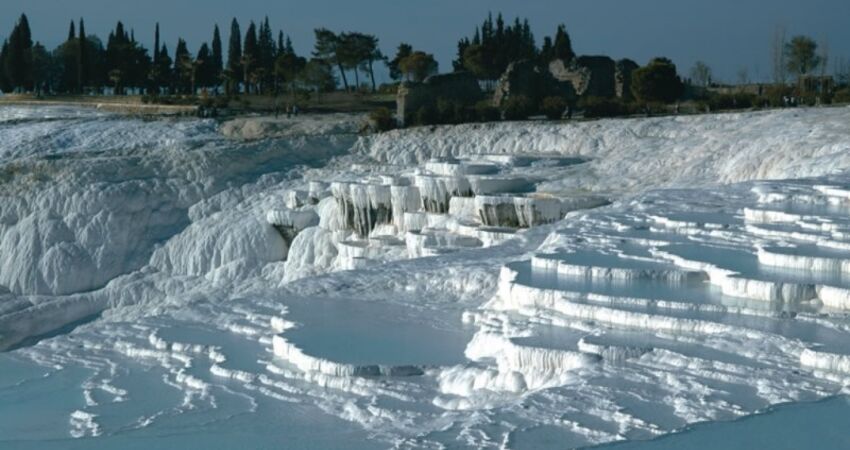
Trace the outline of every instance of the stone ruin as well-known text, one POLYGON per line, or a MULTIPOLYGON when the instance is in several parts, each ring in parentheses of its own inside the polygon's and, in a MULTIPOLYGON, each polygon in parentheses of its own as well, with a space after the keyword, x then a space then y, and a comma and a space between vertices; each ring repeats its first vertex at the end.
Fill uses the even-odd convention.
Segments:
MULTIPOLYGON (((606 56, 580 56, 571 61, 553 60, 547 68, 542 68, 532 60, 522 60, 511 63, 498 81, 492 100, 493 106, 500 107, 512 96, 522 95, 539 104, 544 97, 553 96, 566 98, 571 103, 582 97, 620 98, 624 100, 631 100, 631 74, 640 66, 627 58, 618 61, 606 56)), ((397 91, 397 116, 400 126, 405 126, 422 107, 428 106, 436 108, 437 100, 443 98, 466 104, 474 104, 484 97, 477 79, 467 71, 429 76, 424 82, 402 82, 397 91)))
POLYGON ((468 72, 455 72, 446 74, 432 75, 420 83, 414 82, 404 82, 400 84, 397 93, 397 116, 400 126, 405 126, 419 109, 426 106, 436 107, 437 99, 444 98, 467 104, 473 104, 482 99, 483 94, 476 78, 468 72))
POLYGON ((526 97, 538 105, 544 97, 553 96, 564 97, 573 102, 576 96, 576 91, 570 83, 554 78, 550 72, 540 68, 536 62, 531 60, 522 60, 511 63, 500 78, 493 96, 493 106, 500 107, 512 96, 521 95, 526 97))
POLYGON ((562 60, 554 60, 549 65, 548 70, 542 69, 532 61, 520 61, 512 63, 501 77, 493 97, 494 106, 500 106, 512 95, 524 95, 536 103, 548 96, 559 96, 571 101, 581 97, 621 98, 625 100, 631 100, 631 78, 633 71, 640 67, 634 62, 627 59, 616 61, 606 56, 581 56, 569 62, 562 60))

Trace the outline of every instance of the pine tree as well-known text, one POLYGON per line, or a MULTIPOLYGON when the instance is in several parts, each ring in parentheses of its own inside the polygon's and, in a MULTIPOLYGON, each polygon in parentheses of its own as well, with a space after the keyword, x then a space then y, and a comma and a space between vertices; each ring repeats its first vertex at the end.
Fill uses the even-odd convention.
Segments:
POLYGON ((84 20, 80 17, 77 56, 77 92, 82 92, 89 81, 90 68, 88 39, 85 32, 85 27, 84 20))
POLYGON ((243 46, 242 59, 243 78, 246 88, 246 93, 251 93, 252 75, 256 68, 256 65, 259 61, 259 53, 256 27, 255 23, 251 21, 245 35, 243 46))
POLYGON ((22 15, 13 30, 8 43, 8 51, 4 63, 4 71, 12 89, 27 91, 32 90, 33 86, 32 55, 32 50, 33 44, 28 20, 26 15, 22 15))
POLYGON ((266 17, 260 27, 258 36, 257 53, 257 60, 255 72, 257 73, 261 91, 265 91, 265 87, 272 82, 275 61, 276 47, 268 17, 266 17))
POLYGON ((215 76, 213 68, 213 60, 212 53, 207 43, 205 41, 198 51, 196 58, 197 73, 196 74, 196 81, 197 85, 203 88, 207 88, 213 86, 215 83, 215 76))
POLYGON ((153 63, 156 65, 158 61, 160 46, 160 27, 157 21, 155 31, 155 40, 153 52, 153 63))
POLYGON ((566 62, 570 62, 575 58, 575 54, 572 49, 570 37, 569 37, 564 24, 558 26, 554 40, 553 49, 553 55, 554 59, 561 59, 566 62))
POLYGON ((338 47, 341 39, 333 32, 324 28, 314 30, 316 38, 313 54, 314 58, 322 61, 328 66, 336 66, 341 76, 345 90, 348 91, 349 87, 343 63, 338 51, 338 47))
POLYGON ((0 51, 0 92, 8 92, 12 90, 11 84, 6 74, 5 67, 5 62, 8 57, 9 53, 9 47, 8 40, 5 40, 0 51))
POLYGON ((173 72, 178 76, 179 81, 178 88, 182 93, 191 94, 191 86, 194 70, 192 57, 188 49, 187 43, 182 39, 178 39, 178 43, 175 51, 173 72))
POLYGON ((222 43, 218 25, 215 25, 212 42, 211 64, 209 68, 210 84, 212 86, 217 85, 223 69, 223 62, 222 43))
POLYGON ((413 53, 413 49, 411 45, 402 42, 398 47, 395 57, 387 63, 390 77, 394 80, 401 80, 404 75, 401 70, 400 65, 401 61, 409 56, 413 53))
POLYGON ((229 72, 230 84, 230 88, 238 87, 238 85, 242 80, 242 48, 241 33, 239 25, 236 19, 234 18, 231 24, 231 30, 229 39, 228 60, 227 68, 229 72))

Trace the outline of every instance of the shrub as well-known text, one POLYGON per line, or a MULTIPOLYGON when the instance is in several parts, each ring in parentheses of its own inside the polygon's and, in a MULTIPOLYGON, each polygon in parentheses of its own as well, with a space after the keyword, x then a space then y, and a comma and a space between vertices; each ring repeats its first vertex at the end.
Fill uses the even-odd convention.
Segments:
POLYGON ((397 83, 387 83, 381 84, 378 88, 378 93, 383 94, 396 94, 398 89, 399 83, 395 82, 397 83))
POLYGON ((443 98, 439 98, 436 103, 437 119, 438 123, 445 124, 451 124, 456 123, 459 121, 456 115, 457 106, 455 101, 443 98))
POLYGON ((474 110, 475 114, 477 120, 481 122, 489 122, 498 121, 501 115, 498 108, 494 107, 489 100, 483 100, 475 104, 474 110))
POLYGON ((396 121, 391 111, 385 107, 381 107, 370 112, 369 117, 375 130, 379 132, 388 131, 394 129, 396 126, 396 121))
POLYGON ((850 88, 845 88, 835 92, 832 98, 832 103, 850 103, 850 88))
POLYGON ((668 58, 654 58, 647 66, 639 68, 632 73, 632 82, 631 86, 632 92, 636 99, 645 102, 655 102, 670 103, 676 100, 682 96, 684 92, 684 85, 678 76, 676 66, 668 58))
POLYGON ((528 97, 520 95, 509 97, 505 103, 502 110, 505 120, 525 120, 535 112, 534 104, 528 97))
POLYGON ((415 117, 415 123, 418 125, 432 125, 438 123, 438 116, 437 111, 435 107, 429 104, 430 105, 424 105, 417 110, 415 117))
POLYGON ((720 94, 711 96, 708 101, 711 110, 724 110, 747 109, 759 105, 759 100, 756 95, 747 93, 736 93, 734 94, 720 94))
POLYGON ((578 106, 584 111, 584 117, 589 118, 594 118, 615 117, 629 114, 629 110, 623 102, 619 99, 612 99, 590 96, 581 99, 578 106))
POLYGON ((475 106, 467 104, 458 102, 454 106, 454 112, 455 120, 459 123, 465 123, 474 122, 476 119, 476 115, 475 106))
POLYGON ((228 96, 223 95, 221 96, 215 97, 215 106, 218 108, 226 108, 229 106, 230 100, 228 96))
POLYGON ((541 111, 549 120, 557 120, 562 118, 568 106, 568 103, 566 99, 562 97, 553 97, 544 98, 541 105, 541 111))

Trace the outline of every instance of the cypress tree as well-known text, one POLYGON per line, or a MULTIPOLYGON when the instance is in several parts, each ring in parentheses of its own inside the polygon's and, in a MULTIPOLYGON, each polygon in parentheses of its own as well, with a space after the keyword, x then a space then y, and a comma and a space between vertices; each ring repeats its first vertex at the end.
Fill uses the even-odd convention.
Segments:
POLYGON ((70 22, 69 34, 67 40, 68 41, 72 41, 76 39, 75 25, 74 20, 70 22))
POLYGON ((84 20, 80 17, 79 30, 79 37, 77 55, 77 88, 78 92, 82 92, 83 89, 89 81, 89 76, 92 72, 91 68, 91 64, 88 51, 89 47, 85 30, 84 20))
POLYGON ((213 85, 216 84, 221 74, 223 67, 223 61, 222 44, 218 25, 215 25, 212 42, 212 49, 210 69, 210 75, 211 79, 209 80, 213 85))
POLYGON ((575 56, 573 51, 570 38, 564 24, 558 26, 555 37, 553 47, 553 55, 555 59, 561 59, 567 62, 571 61, 575 56))
POLYGON ((6 58, 4 60, 4 68, 7 77, 12 89, 18 89, 26 91, 32 90, 33 86, 32 55, 32 49, 33 45, 28 20, 26 15, 22 15, 12 32, 8 44, 8 50, 6 58))
POLYGON ((8 40, 5 40, 0 51, 0 91, 4 92, 8 92, 12 90, 11 84, 6 73, 5 68, 5 63, 9 53, 9 47, 8 40))
POLYGON ((192 57, 188 49, 186 42, 182 39, 178 39, 178 43, 175 51, 173 72, 179 77, 179 89, 184 93, 190 93, 190 87, 193 65, 192 57))
POLYGON ((241 64, 242 56, 242 48, 241 33, 239 25, 236 19, 234 18, 231 24, 231 30, 229 38, 228 59, 227 69, 230 73, 231 80, 236 86, 242 80, 242 68, 241 64))
POLYGON ((259 59, 259 52, 256 26, 253 21, 250 23, 245 36, 243 47, 242 57, 243 81, 246 87, 246 93, 250 93, 251 82, 251 75, 258 65, 259 59))
POLYGON ((157 21, 155 29, 155 39, 154 48, 152 52, 153 56, 153 63, 156 64, 158 63, 160 47, 160 27, 157 21))
POLYGON ((211 87, 214 83, 213 62, 213 56, 208 44, 204 42, 198 51, 196 59, 197 68, 196 71, 196 84, 203 88, 211 87))

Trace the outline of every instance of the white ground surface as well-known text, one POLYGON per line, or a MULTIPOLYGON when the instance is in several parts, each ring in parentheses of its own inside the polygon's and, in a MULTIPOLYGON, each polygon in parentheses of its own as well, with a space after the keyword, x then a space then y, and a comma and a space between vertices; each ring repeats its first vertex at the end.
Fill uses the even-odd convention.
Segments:
POLYGON ((850 175, 850 109, 842 108, 559 124, 511 123, 415 129, 357 138, 358 119, 346 116, 286 122, 141 121, 68 108, 0 108, 0 347, 9 351, 0 355, 0 446, 43 448, 214 448, 218 446, 351 448, 574 447, 659 436, 698 422, 738 418, 781 403, 815 400, 844 392, 850 370, 850 175))

